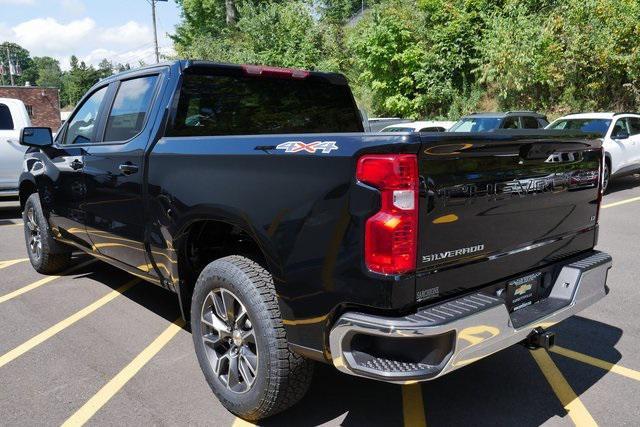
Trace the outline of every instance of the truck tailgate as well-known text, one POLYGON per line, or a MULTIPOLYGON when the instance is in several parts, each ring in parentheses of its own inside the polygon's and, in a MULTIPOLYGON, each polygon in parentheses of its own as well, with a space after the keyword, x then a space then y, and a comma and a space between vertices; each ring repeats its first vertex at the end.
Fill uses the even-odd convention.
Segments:
POLYGON ((421 135, 422 143, 418 161, 421 178, 420 214, 416 293, 418 302, 442 297, 522 275, 555 261, 592 248, 596 242, 599 195, 599 180, 602 155, 599 141, 554 133, 536 133, 525 132, 516 134, 477 134, 421 135))

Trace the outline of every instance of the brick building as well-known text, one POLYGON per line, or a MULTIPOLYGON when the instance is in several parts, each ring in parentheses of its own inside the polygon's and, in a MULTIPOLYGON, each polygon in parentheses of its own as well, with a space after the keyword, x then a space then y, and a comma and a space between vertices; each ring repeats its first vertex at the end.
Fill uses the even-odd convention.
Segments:
POLYGON ((12 98, 21 100, 25 105, 31 119, 33 126, 37 126, 50 127, 55 132, 59 127, 61 123, 60 116, 60 111, 59 90, 55 88, 28 86, 0 86, 0 98, 12 98))

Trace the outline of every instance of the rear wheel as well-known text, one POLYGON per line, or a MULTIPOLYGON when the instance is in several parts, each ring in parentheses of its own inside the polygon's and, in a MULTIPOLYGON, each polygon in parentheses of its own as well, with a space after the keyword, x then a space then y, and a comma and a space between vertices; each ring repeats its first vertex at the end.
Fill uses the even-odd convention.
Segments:
POLYGON ((250 420, 258 420, 271 416, 292 406, 304 396, 312 379, 313 363, 290 351, 281 319, 272 278, 266 270, 256 263, 242 256, 229 256, 212 262, 202 272, 195 286, 191 309, 191 323, 196 354, 206 379, 214 393, 227 409, 240 417, 250 420))
POLYGON ((23 213, 24 231, 28 255, 31 263, 35 270, 42 274, 53 274, 61 272, 70 266, 71 256, 71 249, 59 242, 55 241, 48 223, 44 216, 38 194, 34 192, 26 201, 23 213))

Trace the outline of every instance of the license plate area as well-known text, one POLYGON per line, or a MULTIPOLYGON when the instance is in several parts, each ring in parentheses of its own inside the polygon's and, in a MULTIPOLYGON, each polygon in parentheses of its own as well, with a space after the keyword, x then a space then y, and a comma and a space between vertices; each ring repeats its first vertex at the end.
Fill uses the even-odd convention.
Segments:
POLYGON ((514 312, 532 305, 540 299, 541 288, 543 277, 543 272, 535 272, 508 282, 506 292, 506 304, 509 312, 514 312))

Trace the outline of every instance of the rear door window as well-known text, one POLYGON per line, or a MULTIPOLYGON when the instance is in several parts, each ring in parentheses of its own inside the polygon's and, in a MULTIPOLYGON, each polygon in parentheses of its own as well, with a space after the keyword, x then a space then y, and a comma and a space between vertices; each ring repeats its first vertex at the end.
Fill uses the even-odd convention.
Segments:
POLYGON ((540 126, 538 120, 534 117, 528 116, 524 116, 522 117, 523 127, 525 129, 536 129, 540 128, 540 126))
POLYGON ((622 119, 617 120, 614 126, 612 131, 611 136, 614 137, 622 133, 630 134, 628 123, 626 118, 622 118, 622 119))
POLYGON ((125 141, 135 137, 142 129, 144 125, 146 116, 151 104, 157 79, 156 75, 125 80, 121 82, 110 113, 108 119, 105 132, 104 142, 125 141))
POLYGON ((501 126, 505 129, 520 129, 520 121, 518 116, 509 116, 504 119, 503 126, 501 126))
POLYGON ((311 75, 302 79, 258 76, 248 76, 231 72, 227 75, 213 72, 209 73, 185 74, 173 129, 169 132, 170 136, 256 135, 265 134, 363 132, 363 126, 348 85, 334 83, 323 77, 311 75))
POLYGON ((0 130, 14 130, 14 125, 10 110, 8 106, 4 104, 0 104, 0 130))
POLYGON ((628 118, 628 122, 630 133, 631 137, 632 136, 640 134, 640 118, 634 117, 630 117, 628 118))

